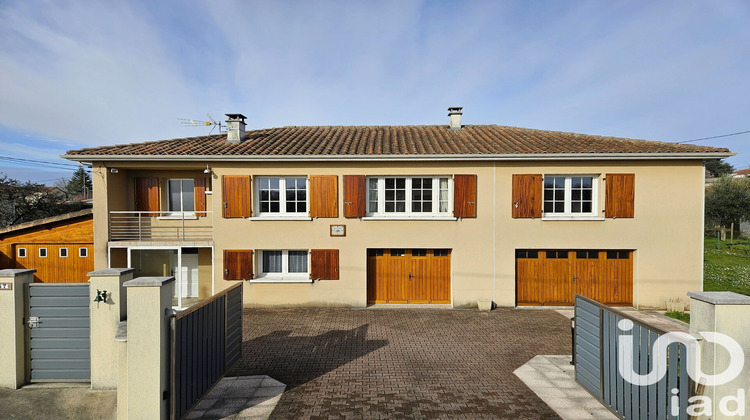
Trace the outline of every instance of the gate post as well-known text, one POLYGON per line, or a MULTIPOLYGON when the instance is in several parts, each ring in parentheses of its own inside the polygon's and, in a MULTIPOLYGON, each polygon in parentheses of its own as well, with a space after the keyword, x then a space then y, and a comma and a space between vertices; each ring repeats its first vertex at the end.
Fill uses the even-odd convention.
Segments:
POLYGON ((691 299, 690 309, 691 313, 690 334, 700 339, 701 355, 700 365, 701 371, 708 375, 720 374, 728 368, 731 357, 729 351, 718 344, 711 342, 700 336, 700 332, 715 332, 725 334, 738 343, 743 350, 744 366, 741 372, 730 372, 737 376, 726 384, 714 386, 706 386, 703 395, 709 398, 712 406, 713 416, 702 416, 716 419, 739 418, 730 414, 739 408, 738 404, 744 405, 745 412, 739 414, 741 418, 750 413, 750 334, 747 323, 750 318, 750 297, 731 292, 689 292, 688 295, 691 299), (739 400, 738 396, 744 400, 739 400))
POLYGON ((118 377, 118 351, 115 340, 118 324, 126 317, 127 305, 127 299, 123 283, 133 278, 134 268, 108 268, 87 273, 90 278, 89 282, 90 298, 91 378, 91 389, 98 390, 116 389, 118 377), (99 290, 106 293, 106 299, 100 302, 95 302, 99 290))
POLYGON ((0 387, 16 389, 25 384, 26 366, 26 353, 25 324, 24 320, 25 314, 25 302, 24 295, 25 285, 33 282, 33 275, 37 269, 5 269, 0 271, 0 315, 0 387))
POLYGON ((171 309, 174 292, 174 277, 140 277, 123 283, 127 290, 128 307, 127 320, 127 418, 142 418, 167 419, 169 415, 168 405, 169 399, 169 366, 170 362, 169 345, 169 320, 166 310, 171 309))

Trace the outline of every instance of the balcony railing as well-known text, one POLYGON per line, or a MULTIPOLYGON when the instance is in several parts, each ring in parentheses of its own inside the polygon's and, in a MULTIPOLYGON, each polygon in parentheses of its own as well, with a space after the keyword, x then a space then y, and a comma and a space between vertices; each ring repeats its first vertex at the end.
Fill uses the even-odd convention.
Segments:
POLYGON ((189 212, 159 211, 111 211, 109 215, 109 241, 208 241, 213 240, 213 215, 211 211, 189 212))

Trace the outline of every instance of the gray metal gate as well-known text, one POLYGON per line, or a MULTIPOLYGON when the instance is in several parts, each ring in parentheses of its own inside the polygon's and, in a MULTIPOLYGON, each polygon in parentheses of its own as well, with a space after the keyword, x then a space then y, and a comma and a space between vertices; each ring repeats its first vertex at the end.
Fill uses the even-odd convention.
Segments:
POLYGON ((681 343, 672 343, 667 347, 666 362, 666 374, 656 384, 639 386, 620 374, 618 363, 620 356, 620 340, 626 337, 632 340, 632 352, 621 356, 633 358, 633 373, 625 372, 627 376, 634 374, 645 375, 659 363, 660 355, 653 353, 653 346, 659 336, 668 332, 577 294, 575 300, 575 342, 574 357, 577 381, 593 395, 626 420, 667 419, 688 419, 687 411, 688 399, 694 395, 694 384, 687 374, 687 347, 681 343), (617 324, 623 320, 631 321, 632 330, 620 330, 617 324))
POLYGON ((89 285, 64 283, 55 284, 41 283, 28 284, 26 296, 27 300, 26 324, 28 328, 28 353, 30 370, 28 373, 30 382, 48 381, 69 382, 90 380, 90 360, 89 285))
POLYGON ((214 295, 208 299, 175 315, 171 320, 171 418, 180 419, 196 404, 241 356, 242 348, 242 283, 214 295))

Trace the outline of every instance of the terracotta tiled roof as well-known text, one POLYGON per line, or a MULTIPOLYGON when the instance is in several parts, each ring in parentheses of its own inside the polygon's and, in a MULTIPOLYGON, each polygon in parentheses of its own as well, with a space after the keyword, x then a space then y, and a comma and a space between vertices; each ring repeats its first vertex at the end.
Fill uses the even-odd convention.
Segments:
POLYGON ((283 127, 246 131, 247 139, 241 143, 228 143, 225 134, 79 149, 67 152, 66 157, 76 160, 86 157, 90 160, 105 160, 109 157, 208 157, 302 157, 309 156, 332 157, 352 157, 370 155, 390 156, 453 155, 512 155, 600 154, 692 154, 725 156, 731 154, 728 149, 702 146, 538 130, 494 125, 468 125, 459 130, 452 130, 446 125, 427 126, 329 126, 283 127))

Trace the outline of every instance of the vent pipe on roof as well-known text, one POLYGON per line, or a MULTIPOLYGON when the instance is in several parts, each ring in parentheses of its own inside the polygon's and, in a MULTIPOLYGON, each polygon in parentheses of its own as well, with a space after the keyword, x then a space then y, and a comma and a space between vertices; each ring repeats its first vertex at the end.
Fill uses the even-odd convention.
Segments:
POLYGON ((245 126, 246 126, 245 121, 246 117, 241 114, 224 114, 228 117, 227 122, 227 141, 231 143, 240 143, 246 139, 245 126))
POLYGON ((448 115, 450 118, 450 129, 457 130, 461 130, 461 123, 462 107, 448 107, 449 114, 448 115))

